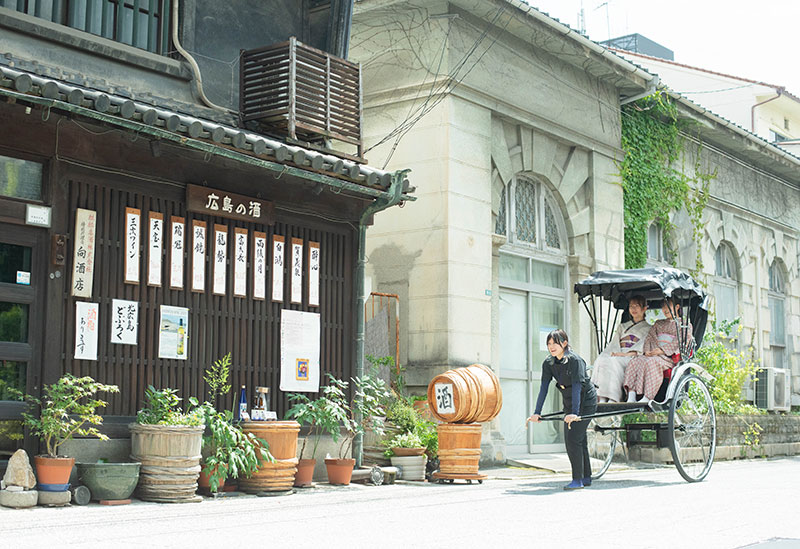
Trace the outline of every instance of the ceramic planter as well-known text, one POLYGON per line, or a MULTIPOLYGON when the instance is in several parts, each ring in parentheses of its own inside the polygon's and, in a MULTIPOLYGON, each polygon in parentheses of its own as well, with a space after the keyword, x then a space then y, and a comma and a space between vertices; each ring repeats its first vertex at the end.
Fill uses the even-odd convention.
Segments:
POLYGON ((397 467, 399 471, 398 478, 408 481, 424 481, 425 479, 427 456, 423 455, 413 456, 391 457, 392 466, 397 467))
POLYGON ((294 486, 299 487, 304 487, 312 485, 314 471, 316 463, 316 459, 300 459, 297 468, 295 476, 294 486))
POLYGON ((124 500, 129 499, 138 482, 141 463, 77 463, 79 480, 91 491, 92 499, 99 500, 124 500))
POLYGON ((352 475, 353 469, 355 465, 355 459, 325 459, 325 463, 327 471, 329 483, 335 485, 349 485, 352 475))
POLYGON ((75 462, 75 458, 40 456, 34 456, 34 463, 36 471, 36 476, 38 484, 37 489, 45 491, 65 491, 69 489, 69 480, 72 469, 75 462))

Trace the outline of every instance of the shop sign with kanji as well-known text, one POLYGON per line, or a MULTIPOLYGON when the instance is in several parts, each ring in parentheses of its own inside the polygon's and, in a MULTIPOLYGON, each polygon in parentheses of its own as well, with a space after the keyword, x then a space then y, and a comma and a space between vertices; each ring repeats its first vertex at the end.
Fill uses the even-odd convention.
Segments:
POLYGON ((186 193, 188 211, 250 222, 262 223, 268 225, 273 225, 275 221, 274 202, 237 194, 221 190, 198 186, 189 184, 186 193))

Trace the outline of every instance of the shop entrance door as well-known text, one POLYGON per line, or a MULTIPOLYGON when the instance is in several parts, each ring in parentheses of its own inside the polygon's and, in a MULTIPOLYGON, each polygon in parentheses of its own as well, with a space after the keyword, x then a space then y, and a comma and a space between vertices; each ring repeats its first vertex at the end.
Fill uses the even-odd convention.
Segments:
POLYGON ((4 468, 4 463, 15 450, 23 447, 30 453, 35 450, 32 439, 25 439, 20 416, 25 407, 14 390, 30 394, 38 394, 41 377, 41 349, 43 341, 42 306, 41 302, 44 292, 44 258, 42 241, 45 233, 40 229, 0 223, 0 469, 4 468))

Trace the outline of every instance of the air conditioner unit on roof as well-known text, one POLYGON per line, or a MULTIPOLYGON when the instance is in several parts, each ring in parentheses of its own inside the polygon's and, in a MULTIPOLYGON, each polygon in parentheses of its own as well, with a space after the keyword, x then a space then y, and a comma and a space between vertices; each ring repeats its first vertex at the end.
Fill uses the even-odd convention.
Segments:
POLYGON ((777 410, 788 411, 791 406, 791 375, 789 370, 767 367, 758 370, 755 385, 755 405, 760 408, 764 408, 770 410, 777 410))

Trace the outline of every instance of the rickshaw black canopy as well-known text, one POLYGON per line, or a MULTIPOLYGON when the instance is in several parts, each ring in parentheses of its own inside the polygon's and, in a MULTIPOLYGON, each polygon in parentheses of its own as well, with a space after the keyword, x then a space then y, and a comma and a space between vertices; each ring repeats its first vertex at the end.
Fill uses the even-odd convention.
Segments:
POLYGON ((589 297, 600 297, 611 302, 617 310, 626 310, 629 298, 634 295, 641 295, 650 303, 662 300, 666 297, 675 297, 688 313, 693 329, 693 336, 697 346, 701 344, 705 330, 708 314, 708 296, 701 286, 688 274, 671 267, 656 267, 639 269, 599 271, 594 273, 574 286, 574 291, 582 301, 589 297))

